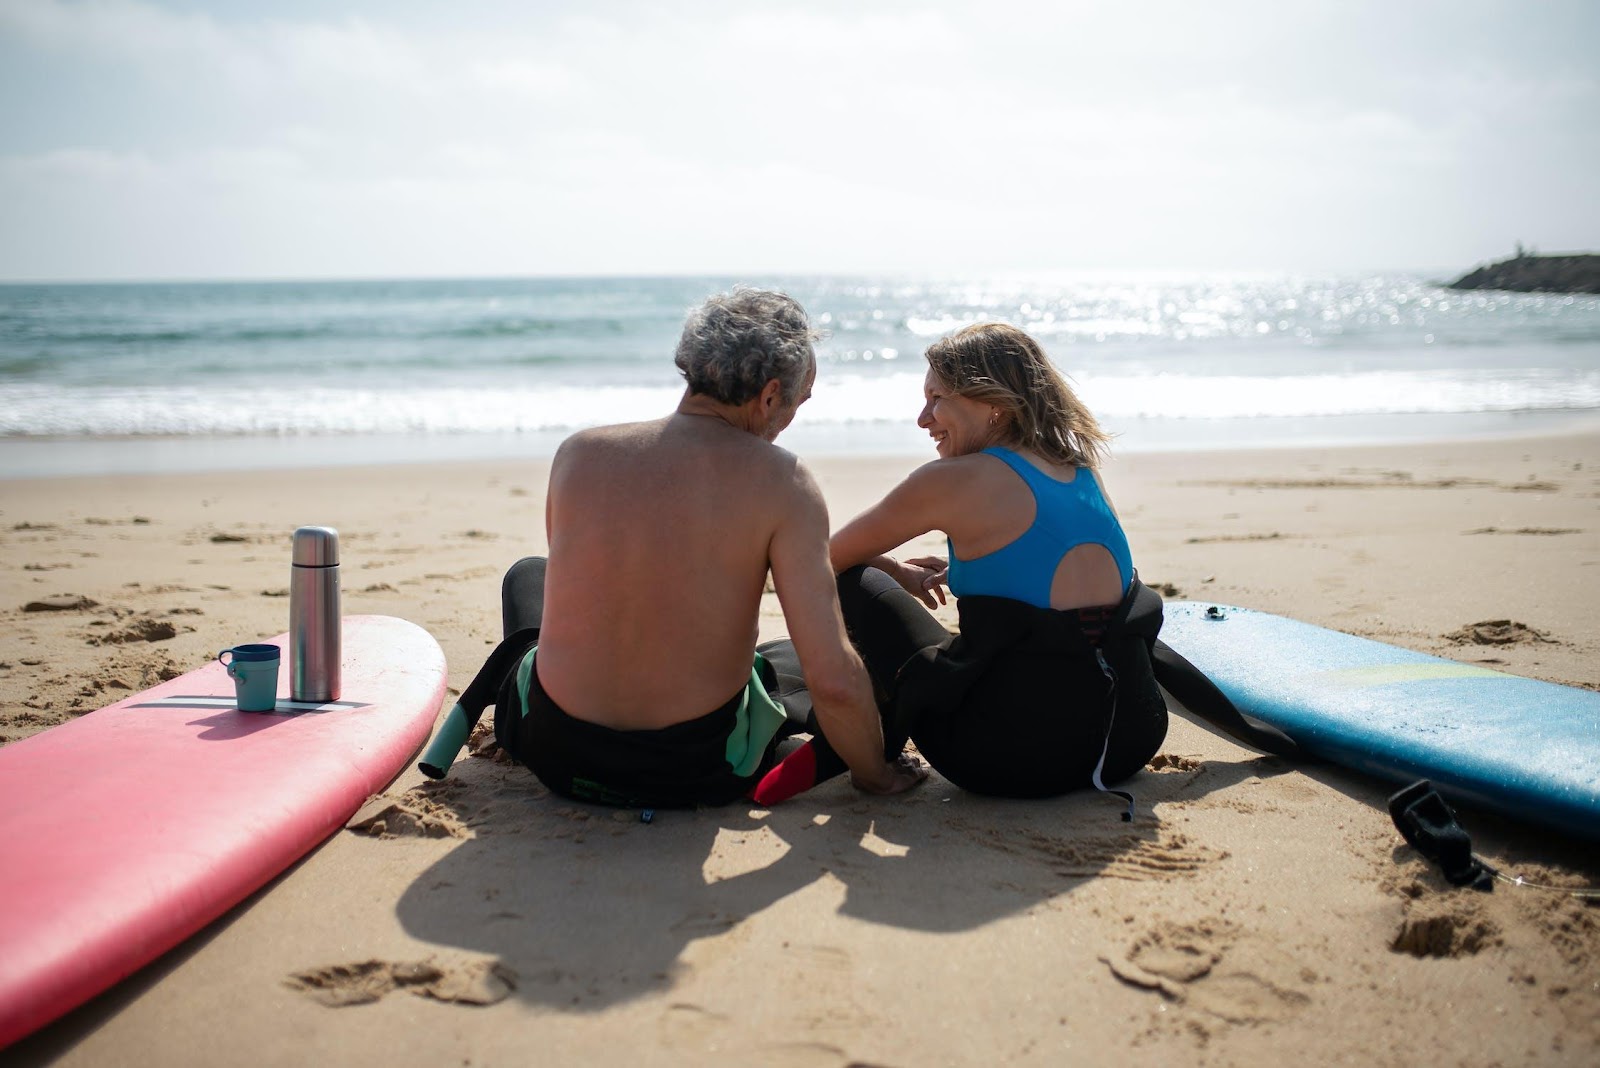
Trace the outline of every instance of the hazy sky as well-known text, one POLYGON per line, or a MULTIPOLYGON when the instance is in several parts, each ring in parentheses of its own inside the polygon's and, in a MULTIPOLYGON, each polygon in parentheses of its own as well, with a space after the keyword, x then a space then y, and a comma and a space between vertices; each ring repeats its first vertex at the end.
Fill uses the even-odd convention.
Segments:
POLYGON ((0 280, 918 271, 1460 269, 1508 253, 1519 240, 1542 251, 1600 249, 1600 2, 1338 0, 901 3, 841 2, 561 2, 0 0, 0 280))

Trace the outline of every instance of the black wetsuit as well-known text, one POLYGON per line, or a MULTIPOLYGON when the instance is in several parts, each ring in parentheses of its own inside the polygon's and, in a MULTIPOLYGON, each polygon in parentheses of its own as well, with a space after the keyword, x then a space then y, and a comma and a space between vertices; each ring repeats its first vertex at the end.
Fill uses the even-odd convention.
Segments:
POLYGON ((1050 610, 1003 597, 971 596, 959 600, 960 635, 952 635, 919 602, 879 569, 856 567, 839 576, 839 593, 847 627, 889 709, 885 720, 903 737, 906 732, 932 766, 957 785, 977 793, 1017 797, 1052 796, 1090 785, 1103 753, 1102 782, 1110 785, 1136 773, 1155 754, 1166 734, 1167 710, 1151 670, 1150 649, 1160 625, 1160 599, 1135 580, 1124 602, 1100 620, 1098 613, 1050 610))

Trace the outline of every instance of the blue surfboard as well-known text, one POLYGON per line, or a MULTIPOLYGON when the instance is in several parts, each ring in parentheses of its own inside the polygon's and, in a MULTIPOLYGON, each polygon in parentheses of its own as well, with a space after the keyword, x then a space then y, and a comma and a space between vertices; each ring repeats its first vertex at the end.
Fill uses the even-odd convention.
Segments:
POLYGON ((1307 752, 1384 779, 1405 783, 1426 777, 1446 796, 1586 838, 1600 839, 1600 693, 1531 679, 1408 650, 1255 610, 1195 602, 1167 602, 1161 640, 1210 678, 1239 711, 1285 733, 1307 752))

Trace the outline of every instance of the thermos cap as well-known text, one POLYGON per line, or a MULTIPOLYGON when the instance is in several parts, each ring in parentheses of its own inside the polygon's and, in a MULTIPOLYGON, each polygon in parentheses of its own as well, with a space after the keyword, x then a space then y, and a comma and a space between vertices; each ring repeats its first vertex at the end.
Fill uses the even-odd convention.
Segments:
POLYGON ((297 529, 293 536, 292 563, 296 566, 330 566, 339 564, 338 532, 333 528, 320 526, 304 526, 297 529))

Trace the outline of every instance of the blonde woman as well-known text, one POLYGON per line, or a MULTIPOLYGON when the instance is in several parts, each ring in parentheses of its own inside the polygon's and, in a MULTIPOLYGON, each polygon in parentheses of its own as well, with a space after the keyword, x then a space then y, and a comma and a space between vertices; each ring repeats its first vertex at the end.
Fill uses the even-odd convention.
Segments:
MULTIPOLYGON (((832 535, 830 550, 849 634, 866 662, 883 709, 890 753, 908 733, 925 759, 958 786, 987 795, 1049 797, 1092 784, 1102 790, 1142 769, 1164 739, 1168 715, 1148 655, 1159 623, 1159 600, 1146 591, 1135 623, 1128 620, 1140 592, 1127 539, 1097 472, 1109 438, 1032 337, 1007 323, 980 323, 941 339, 930 347, 919 425, 928 431, 940 457, 915 470, 883 499, 832 535), (950 557, 898 560, 889 553, 931 530, 946 534, 950 557), (960 634, 953 636, 927 612, 947 591, 959 598, 960 634)), ((774 800, 831 774, 837 767, 824 742, 795 753, 758 790, 757 799, 774 800)))

